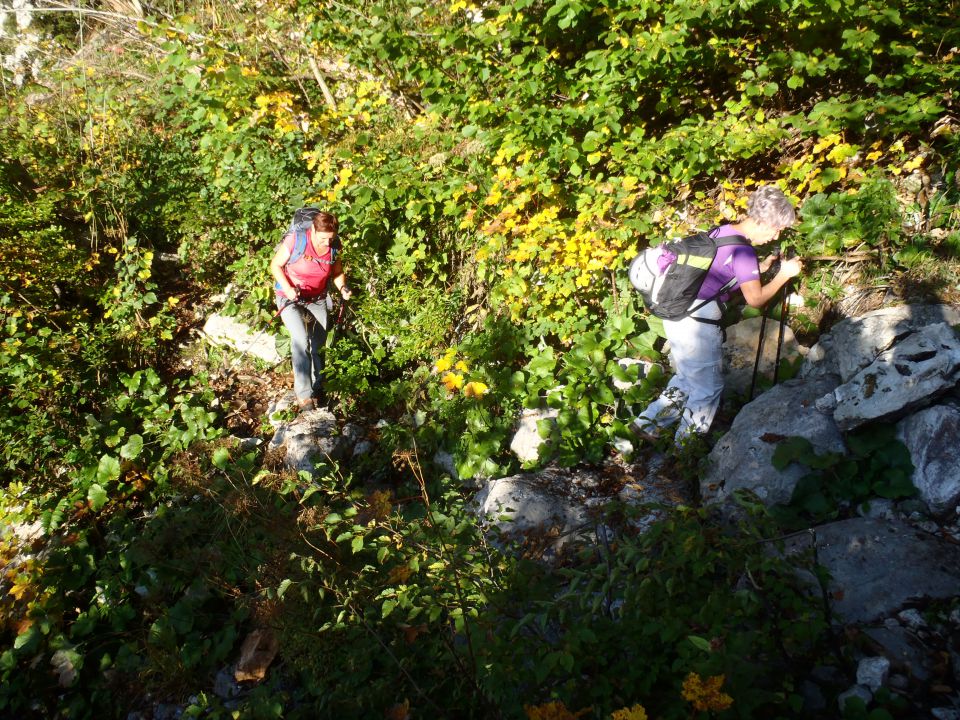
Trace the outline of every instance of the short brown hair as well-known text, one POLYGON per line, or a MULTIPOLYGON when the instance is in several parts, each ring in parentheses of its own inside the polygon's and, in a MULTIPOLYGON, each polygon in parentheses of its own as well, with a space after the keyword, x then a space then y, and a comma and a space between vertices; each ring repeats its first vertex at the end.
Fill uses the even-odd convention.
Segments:
POLYGON ((333 214, 321 211, 316 214, 313 219, 313 225, 315 230, 319 232, 329 232, 338 233, 338 220, 333 214))

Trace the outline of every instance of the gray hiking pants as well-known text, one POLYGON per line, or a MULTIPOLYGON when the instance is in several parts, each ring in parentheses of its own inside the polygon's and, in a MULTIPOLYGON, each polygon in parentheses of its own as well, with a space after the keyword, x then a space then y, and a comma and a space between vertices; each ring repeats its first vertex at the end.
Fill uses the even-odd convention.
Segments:
MULTIPOLYGON (((280 317, 291 338, 291 356, 294 378, 294 390, 298 401, 319 397, 322 387, 323 351, 327 336, 328 322, 327 298, 325 296, 306 303, 291 303, 282 310, 280 317)), ((278 308, 282 307, 288 300, 278 296, 277 301, 278 308)))

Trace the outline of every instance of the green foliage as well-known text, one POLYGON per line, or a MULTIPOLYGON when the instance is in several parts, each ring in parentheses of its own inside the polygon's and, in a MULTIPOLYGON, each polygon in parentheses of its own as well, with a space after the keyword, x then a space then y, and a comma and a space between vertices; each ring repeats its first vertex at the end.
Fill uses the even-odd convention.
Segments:
POLYGON ((597 550, 586 550, 568 567, 554 571, 525 567, 536 578, 516 587, 516 618, 492 639, 497 662, 489 664, 490 684, 506 702, 512 692, 533 692, 536 699, 562 699, 568 707, 593 707, 597 717, 640 701, 652 717, 688 717, 688 710, 679 699, 682 680, 692 671, 702 676, 725 675, 725 691, 734 696, 733 714, 742 717, 787 713, 791 702, 791 673, 825 640, 826 620, 797 583, 794 572, 764 549, 765 538, 777 532, 773 523, 750 504, 750 517, 739 528, 723 531, 712 524, 705 512, 686 508, 666 513, 643 534, 622 536, 597 550), (509 653, 508 648, 521 642, 527 650, 523 658, 509 653))
POLYGON ((864 183, 853 193, 816 194, 805 201, 800 211, 801 223, 797 231, 803 243, 801 250, 806 254, 838 254, 845 250, 861 250, 876 251, 883 267, 892 248, 898 245, 900 229, 900 215, 893 186, 889 181, 876 179, 864 183))
POLYGON ((813 470, 797 483, 785 517, 789 518, 797 512, 804 523, 808 520, 819 521, 834 518, 846 507, 857 507, 875 497, 894 499, 909 497, 917 492, 910 479, 914 470, 909 451, 895 436, 895 428, 885 425, 861 430, 847 436, 846 441, 850 451, 849 455, 841 453, 817 454, 808 440, 800 437, 789 438, 779 443, 773 455, 772 464, 780 471, 793 462, 799 462, 813 470))
MULTIPOLYGON (((296 683, 265 683, 247 697, 243 713, 271 718, 294 706, 329 715, 369 717, 408 699, 423 713, 520 716, 524 703, 555 696, 600 713, 639 699, 661 717, 688 716, 678 691, 685 673, 727 674, 735 715, 786 714, 793 704, 789 670, 766 660, 804 657, 821 627, 759 540, 718 531, 696 510, 669 517, 648 536, 617 539, 622 552, 579 558, 558 574, 507 559, 488 546, 447 481, 403 483, 388 501, 360 489, 352 478, 291 477, 228 445, 202 446, 222 433, 206 378, 174 379, 179 342, 201 314, 206 289, 236 283, 226 309, 267 321, 272 293, 265 267, 294 207, 314 201, 339 215, 356 311, 328 351, 329 386, 343 408, 388 416, 379 460, 396 448, 450 449, 464 478, 516 470, 505 444, 523 408, 556 409, 556 422, 544 422, 542 462, 599 462, 626 434, 624 424, 664 379, 618 365, 623 356, 657 359, 658 328, 633 304, 621 270, 639 246, 735 215, 747 190, 774 181, 804 203, 801 250, 831 256, 858 248, 878 256, 876 273, 919 264, 926 250, 947 256, 956 239, 955 193, 916 202, 925 233, 904 233, 894 177, 946 168, 944 188, 955 181, 956 6, 873 0, 638 0, 593 4, 516 0, 479 6, 345 0, 335 3, 162 4, 117 43, 105 15, 97 20, 98 52, 91 52, 88 15, 33 13, 37 26, 55 35, 33 84, 19 90, 6 76, 0 116, 0 322, 2 517, 10 522, 43 519, 51 552, 46 563, 20 562, 0 598, 0 708, 6 713, 83 716, 152 694, 176 702, 195 695, 187 716, 228 712, 195 684, 235 655, 240 637, 257 622, 283 628, 285 664, 302 672, 296 683), (183 264, 168 274, 154 257, 174 250, 183 264), (432 371, 451 351, 465 366, 432 371)), ((788 440, 782 461, 807 459, 817 472, 802 483, 804 512, 908 492, 900 451, 855 438, 851 458, 819 458, 788 440)), ((807 284, 828 293, 839 288, 824 275, 807 284)), ((19 550, 12 540, 2 545, 5 562, 19 550)), ((388 464, 371 475, 396 480, 388 464)))

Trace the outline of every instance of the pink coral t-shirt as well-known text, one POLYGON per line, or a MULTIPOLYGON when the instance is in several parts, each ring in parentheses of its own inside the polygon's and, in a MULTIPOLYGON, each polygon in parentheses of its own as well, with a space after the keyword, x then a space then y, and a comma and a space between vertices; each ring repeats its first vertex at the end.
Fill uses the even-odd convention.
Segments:
MULTIPOLYGON (((755 249, 750 245, 727 245, 719 248, 698 294, 698 299, 709 299, 714 297, 719 290, 731 280, 736 279, 736 284, 718 299, 722 302, 726 302, 742 283, 759 279, 760 275, 758 260, 755 249)), ((719 238, 740 235, 728 224, 720 226, 709 233, 711 238, 719 238)))

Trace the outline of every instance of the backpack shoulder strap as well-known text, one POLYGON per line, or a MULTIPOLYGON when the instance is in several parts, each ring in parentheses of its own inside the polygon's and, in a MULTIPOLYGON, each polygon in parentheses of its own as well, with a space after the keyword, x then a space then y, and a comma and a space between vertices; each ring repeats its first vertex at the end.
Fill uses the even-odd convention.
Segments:
POLYGON ((295 232, 294 246, 289 259, 286 264, 291 264, 297 262, 305 254, 308 240, 306 230, 302 229, 297 229, 295 232))
POLYGON ((748 246, 752 245, 747 238, 737 235, 714 239, 718 247, 734 245, 748 246))

